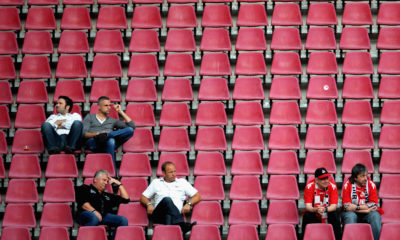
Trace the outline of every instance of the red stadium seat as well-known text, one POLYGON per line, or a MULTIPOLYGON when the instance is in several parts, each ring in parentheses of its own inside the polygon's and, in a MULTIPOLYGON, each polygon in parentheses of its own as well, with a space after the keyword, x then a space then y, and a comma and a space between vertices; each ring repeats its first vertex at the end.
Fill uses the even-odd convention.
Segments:
POLYGON ((380 239, 385 240, 395 240, 396 236, 398 236, 400 233, 400 223, 390 223, 382 225, 382 226, 381 232, 380 239))
POLYGON ((300 142, 297 129, 293 126, 274 126, 271 128, 271 132, 268 145, 268 148, 272 150, 296 150, 300 149, 300 142))
POLYGON ((107 236, 105 228, 102 226, 81 226, 78 231, 77 240, 95 240, 93 239, 102 240, 107 240, 107 236))
POLYGON ((335 8, 333 4, 334 3, 311 3, 309 7, 307 18, 307 25, 337 25, 337 18, 335 8))
POLYGON ((205 76, 227 76, 231 75, 231 69, 228 55, 225 53, 207 53, 203 55, 201 63, 200 71, 200 75, 205 76))
POLYGON ((56 72, 56 78, 85 78, 88 76, 84 58, 80 55, 61 55, 58 62, 56 72))
MULTIPOLYGON (((261 225, 262 221, 259 206, 257 202, 251 201, 236 201, 232 202, 229 214, 228 222, 231 226, 230 225, 230 231, 232 231, 231 228, 236 229, 235 225, 238 225, 243 227, 243 224, 254 225, 261 225)), ((245 239, 251 239, 251 235, 246 235, 245 239)), ((252 226, 252 230, 256 230, 255 226, 252 226)), ((234 239, 242 239, 244 238, 237 237, 234 239)), ((232 236, 227 238, 229 239, 233 239, 232 236)), ((240 234, 238 235, 242 236, 244 235, 240 234)))
POLYGON ((96 55, 93 60, 93 63, 91 71, 91 77, 96 78, 121 78, 122 76, 122 72, 121 63, 119 59, 118 55, 96 55))
POLYGON ((55 0, 28 0, 28 5, 58 5, 59 3, 59 1, 55 0))
POLYGON ((365 76, 349 76, 345 78, 342 94, 342 98, 345 99, 351 98, 352 99, 370 99, 374 98, 374 95, 371 80, 369 77, 365 76))
POLYGON ((154 228, 154 231, 152 239, 155 240, 161 240, 165 239, 166 240, 182 240, 184 239, 182 233, 182 231, 180 227, 175 225, 159 225, 154 228))
POLYGON ((134 136, 127 141, 123 146, 123 152, 155 152, 155 146, 153 136, 151 129, 141 128, 137 128, 139 129, 135 129, 135 131, 134 136))
POLYGON ((55 179, 47 179, 45 187, 43 197, 43 202, 46 203, 59 203, 63 202, 70 203, 75 202, 75 195, 74 184, 71 179, 69 179, 63 178, 59 179, 53 178, 55 179))
POLYGON ((263 175, 264 172, 260 153, 258 152, 248 151, 245 151, 241 152, 235 152, 232 163, 231 171, 231 175, 263 175))
POLYGON ((191 126, 192 124, 191 117, 188 104, 183 102, 167 102, 163 104, 160 118, 159 123, 160 126, 191 126))
POLYGON ((92 25, 89 13, 89 9, 86 7, 66 7, 63 12, 63 16, 62 16, 60 28, 63 30, 90 30, 92 27, 92 25))
POLYGON ((305 45, 305 49, 310 50, 336 50, 337 46, 336 45, 336 41, 334 31, 332 28, 328 27, 311 27, 308 32, 306 41, 305 45))
POLYGON ((379 171, 379 173, 383 174, 387 173, 388 174, 393 174, 391 173, 399 174, 400 172, 400 166, 399 162, 400 158, 399 159, 400 153, 400 151, 398 150, 384 150, 386 151, 382 151, 380 162, 379 171))
POLYGON ((127 24, 126 16, 125 14, 125 10, 123 7, 115 6, 104 6, 99 9, 99 13, 98 15, 96 28, 99 29, 126 29, 128 25, 127 24))
POLYGON ((42 81, 22 81, 19 86, 16 101, 16 103, 29 103, 27 104, 36 103, 48 103, 48 97, 46 87, 44 82, 42 81))
POLYGON ((382 210, 386 213, 382 215, 382 222, 383 224, 392 223, 399 223, 400 221, 400 214, 399 208, 400 204, 400 200, 386 200, 382 201, 382 210))
POLYGON ((150 127, 148 126, 154 127, 156 126, 156 122, 152 105, 148 103, 129 103, 126 108, 126 113, 132 120, 135 123, 136 127, 150 127))
POLYGON ((257 231, 256 226, 252 225, 245 225, 239 224, 241 225, 232 225, 229 229, 229 230, 227 239, 230 240, 247 239, 252 240, 259 240, 257 231))
POLYGON ((307 74, 326 74, 324 75, 333 74, 338 74, 338 69, 335 54, 332 52, 312 52, 310 55, 307 68, 307 74))
POLYGON ((112 158, 110 154, 102 153, 99 153, 95 154, 90 154, 86 155, 86 156, 83 168, 82 177, 86 178, 93 177, 96 171, 100 169, 102 169, 106 170, 111 174, 109 175, 113 177, 116 175, 115 172, 114 166, 112 160, 112 158))
POLYGON ((342 21, 342 25, 372 25, 373 21, 370 6, 368 3, 364 3, 350 2, 351 3, 346 3, 343 12, 342 21))
POLYGON ((400 66, 398 63, 399 60, 400 62, 400 54, 397 52, 382 52, 380 55, 378 70, 378 73, 381 74, 400 74, 400 66))
POLYGON ((250 27, 263 26, 267 26, 268 24, 267 16, 265 6, 261 4, 244 4, 240 6, 238 14, 237 25, 239 27, 250 27))
POLYGON ((227 83, 227 80, 223 78, 203 78, 201 81, 200 87, 198 95, 198 100, 202 100, 215 101, 215 100, 224 101, 229 100, 230 96, 229 95, 229 91, 227 83))
POLYGON ((139 226, 120 226, 122 227, 118 227, 116 232, 115 239, 116 240, 126 240, 132 237, 133 235, 138 240, 145 240, 145 234, 143 228, 139 226))
POLYGON ((72 99, 74 103, 82 103, 86 102, 86 98, 83 87, 82 81, 76 80, 64 80, 62 81, 58 81, 56 86, 55 91, 53 98, 53 102, 57 102, 59 96, 67 96, 72 99))
POLYGON ((213 175, 221 176, 225 176, 226 174, 226 169, 223 155, 219 152, 199 152, 197 155, 193 171, 193 175, 198 176, 208 175, 215 176, 213 175))
POLYGON ((299 55, 295 52, 279 52, 275 53, 272 60, 271 73, 273 75, 277 74, 278 75, 298 75, 302 74, 302 69, 299 55))
POLYGON ((263 198, 262 193, 261 187, 260 180, 258 176, 250 176, 245 175, 241 176, 234 176, 232 180, 232 183, 229 195, 229 199, 232 200, 260 200, 263 198))
POLYGON ((48 58, 45 56, 36 56, 32 55, 28 56, 28 55, 23 58, 19 75, 21 79, 50 79, 52 76, 48 58))
POLYGON ((265 123, 264 116, 261 104, 258 102, 248 101, 244 101, 242 102, 237 102, 235 105, 234 112, 232 120, 232 124, 235 125, 264 125, 265 123))
POLYGON ((346 101, 344 105, 342 116, 342 123, 345 124, 373 124, 374 120, 373 118, 372 109, 369 101, 354 100, 352 101, 346 101))
POLYGON ((261 130, 259 127, 251 126, 239 126, 235 128, 232 144, 232 150, 264 150, 265 148, 261 130))
POLYGON ((216 201, 204 201, 200 202, 194 206, 191 218, 191 222, 197 221, 196 222, 200 225, 215 225, 220 226, 224 224, 224 219, 220 203, 216 201))
POLYGON ((125 50, 124 42, 123 41, 121 32, 117 30, 101 30, 96 33, 96 36, 93 49, 94 54, 95 53, 123 53, 125 50))
POLYGON ((206 5, 204 8, 201 24, 202 27, 231 27, 232 25, 232 20, 230 12, 229 7, 228 5, 220 5, 214 4, 216 5, 206 5))
POLYGON ((225 136, 223 128, 219 127, 202 127, 198 129, 196 137, 195 146, 195 151, 226 151, 227 149, 227 145, 225 136))
POLYGON ((129 52, 159 52, 160 50, 160 42, 156 31, 147 29, 135 29, 132 33, 129 48, 128 47, 129 52))
POLYGON ((196 188, 199 192, 202 198, 202 200, 207 201, 219 200, 220 201, 225 200, 225 194, 222 181, 220 176, 197 176, 194 183, 194 188, 196 188))
POLYGON ((88 53, 89 53, 89 45, 88 40, 84 31, 63 31, 60 37, 60 41, 58 47, 58 53, 62 54, 66 53, 67 54, 88 53))
MULTIPOLYGON (((9 82, 7 81, 0 81, 0 104, 12 104, 13 102, 13 97, 11 92, 11 88, 9 82)), ((0 57, 0 61, 1 63, 1 59, 0 57)), ((0 79, 2 78, 0 75, 0 79)))
POLYGON ((168 54, 166 60, 164 70, 164 76, 174 76, 178 77, 187 76, 194 76, 196 73, 194 66, 193 59, 191 54, 183 53, 178 53, 174 54, 168 54))
POLYGON ((305 144, 305 149, 337 149, 337 144, 335 134, 335 132, 332 126, 309 126, 306 137, 305 144))
POLYGON ((34 105, 28 104, 30 105, 20 105, 17 110, 14 127, 17 128, 40 128, 43 123, 45 122, 46 118, 45 112, 43 106, 41 105, 34 105))
POLYGON ((379 198, 382 199, 400 199, 400 188, 396 186, 400 179, 400 175, 396 174, 392 175, 383 175, 381 179, 379 193, 379 198))
POLYGON ((284 76, 280 77, 275 77, 272 79, 272 83, 271 85, 269 98, 272 99, 278 99, 282 100, 293 99, 300 99, 301 95, 299 83, 298 79, 295 77, 287 76, 284 76))
POLYGON ((312 240, 316 238, 316 236, 324 236, 324 239, 333 240, 335 240, 335 237, 332 225, 328 224, 325 224, 317 223, 315 224, 310 224, 306 225, 306 227, 304 235, 304 240, 312 240))
POLYGON ((197 20, 194 8, 192 5, 173 5, 169 7, 168 16, 166 22, 166 27, 169 28, 193 28, 197 27, 197 20))
POLYGON ((146 177, 150 177, 152 174, 151 168, 148 155, 143 153, 127 153, 122 155, 121 165, 119 171, 119 176, 124 177, 140 177, 138 176, 146 177))
POLYGON ((71 5, 92 5, 94 4, 94 0, 62 0, 63 5, 64 4, 71 5))
MULTIPOLYGON (((236 50, 241 51, 263 50, 267 50, 267 45, 265 37, 265 33, 263 29, 259 28, 240 28, 238 34, 236 42, 236 50)), ((204 37, 204 33, 209 29, 205 29, 207 30, 204 30, 203 35, 204 37)))
POLYGON ((31 235, 29 231, 29 229, 22 227, 6 227, 8 228, 4 228, 2 232, 1 240, 29 240, 31 239, 31 235))
POLYGON ((374 72, 373 66, 370 53, 368 52, 347 52, 344 58, 342 70, 343 74, 373 74, 374 72))
POLYGON ((203 239, 214 240, 221 240, 220 233, 218 227, 214 225, 196 225, 192 228, 190 236, 190 240, 199 240, 203 239))
POLYGON ((400 28, 398 27, 385 27, 380 29, 376 47, 377 47, 378 50, 395 50, 400 48, 400 28))
POLYGON ((52 54, 53 52, 53 44, 51 39, 51 35, 49 32, 41 31, 30 31, 32 32, 28 32, 25 34, 24 43, 22 49, 22 53, 25 54, 52 54))
POLYGON ((295 201, 291 200, 281 200, 279 201, 271 201, 268 208, 268 211, 266 219, 266 224, 290 224, 295 225, 299 224, 299 216, 297 207, 295 201))
POLYGON ((157 176, 163 176, 162 168, 162 164, 165 162, 172 162, 175 164, 176 168, 176 175, 184 177, 185 176, 189 176, 189 168, 187 158, 185 154, 183 153, 162 153, 158 162, 157 173, 156 171, 157 176))
POLYGON ((159 69, 157 59, 155 55, 149 54, 136 54, 131 56, 128 72, 128 77, 158 77, 159 75, 159 69))
POLYGON ((11 123, 9 113, 8 107, 3 105, 0 105, 0 128, 3 129, 10 129, 11 127, 11 123))
POLYGON ((286 175, 292 174, 296 175, 300 174, 300 170, 299 163, 296 152, 292 151, 272 151, 270 155, 270 158, 268 164, 267 170, 267 174, 271 175, 276 174, 288 174, 286 175))
POLYGON ((380 80, 380 83, 378 93, 378 98, 382 98, 393 99, 400 98, 400 77, 398 76, 382 76, 380 80))
POLYGON ((54 14, 53 9, 49 7, 31 7, 33 8, 29 8, 25 24, 25 30, 56 30, 57 27, 54 14))
POLYGON ((158 148, 159 151, 190 151, 190 144, 188 136, 187 129, 185 128, 163 128, 161 131, 159 143, 158 148))
POLYGON ((25 3, 24 2, 23 0, 5 0, 1 2, 0 5, 3 6, 21 6, 25 3))
POLYGON ((34 155, 22 154, 16 154, 18 155, 13 155, 10 166, 8 176, 9 178, 30 179, 30 178, 37 179, 41 178, 42 174, 39 162, 39 160, 38 156, 34 155))
POLYGON ((395 149, 400 148, 400 125, 384 125, 381 130, 381 132, 379 140, 379 148, 391 149, 395 149))
POLYGON ((355 125, 351 125, 353 126, 348 126, 345 128, 342 146, 343 149, 373 149, 374 147, 374 140, 372 134, 371 129, 369 126, 361 125, 359 126, 355 125))
POLYGON ((238 77, 235 82, 232 99, 237 100, 263 100, 264 98, 264 92, 261 79, 258 77, 238 77))
POLYGON ((273 13, 271 22, 272 26, 297 26, 302 25, 302 19, 300 9, 298 4, 294 3, 278 3, 280 4, 276 4, 273 10, 273 13))
POLYGON ((32 228, 36 227, 36 221, 33 208, 32 205, 28 204, 8 204, 5 209, 4 217, 2 223, 2 225, 3 229, 9 227, 17 227, 32 228))
POLYGON ((348 240, 356 238, 367 239, 372 240, 373 238, 372 230, 370 225, 367 223, 360 223, 356 224, 346 224, 344 227, 342 240, 348 240))
POLYGON ((77 178, 78 176, 78 171, 75 156, 71 154, 58 154, 56 155, 51 155, 49 156, 46 170, 45 175, 46 178, 77 178))
POLYGON ((0 30, 5 31, 17 31, 21 30, 21 23, 20 21, 18 9, 15 7, 2 7, 0 10, 0 30))
POLYGON ((192 52, 196 51, 196 45, 193 33, 194 32, 190 29, 170 29, 168 32, 166 41, 165 46, 164 48, 165 52, 192 52))
POLYGON ((318 101, 310 101, 307 108, 307 113, 305 121, 306 121, 306 124, 337 124, 337 115, 334 103, 332 101, 326 100, 322 100, 318 101))
POLYGON ((281 239, 284 240, 296 240, 297 238, 295 229, 293 225, 289 224, 271 224, 273 225, 269 225, 268 228, 266 238, 265 240, 281 239))
POLYGON ((309 79, 309 84, 307 90, 307 99, 337 99, 338 97, 338 93, 335 79, 333 77, 329 76, 314 76, 309 79))
POLYGON ((169 78, 165 80, 161 98, 163 102, 164 101, 192 101, 193 99, 193 93, 191 83, 189 79, 183 78, 169 78))
POLYGON ((130 177, 128 178, 123 178, 122 177, 121 182, 124 186, 130 197, 130 201, 140 201, 140 199, 142 195, 143 192, 147 189, 148 185, 146 178, 140 177, 130 177))
POLYGON ((266 194, 266 199, 271 200, 298 200, 300 196, 299 191, 297 185, 297 181, 295 176, 289 175, 272 175, 269 179, 268 188, 266 194))
POLYGON ((318 168, 325 167, 328 172, 332 174, 336 174, 336 168, 335 159, 332 152, 328 150, 322 150, 320 151, 308 151, 304 165, 304 169, 303 170, 304 174, 314 174, 316 169, 318 168))
MULTIPOLYGON (((235 72, 236 75, 263 75, 267 74, 267 69, 265 63, 264 56, 262 53, 256 52, 242 52, 244 53, 239 53, 236 65, 235 72)), ((228 75, 230 74, 225 74, 228 75)))
POLYGON ((203 51, 229 51, 232 49, 231 44, 230 37, 229 33, 227 29, 219 28, 208 28, 204 29, 200 45, 200 50, 203 51))
POLYGON ((369 50, 371 47, 370 40, 368 34, 368 30, 364 27, 344 27, 342 31, 339 47, 340 49, 345 50, 365 50, 363 49, 369 50))
POLYGON ((5 198, 5 202, 8 203, 38 203, 39 199, 35 181, 32 179, 11 179, 8 184, 7 191, 5 198))
POLYGON ((131 25, 132 28, 139 28, 143 29, 152 28, 161 28, 162 26, 162 22, 159 8, 156 6, 136 6, 133 15, 131 25))
POLYGON ((196 126, 218 126, 227 125, 228 122, 227 117, 224 106, 224 104, 220 102, 201 102, 198 107, 195 123, 196 126))
POLYGON ((54 239, 63 240, 69 240, 69 233, 66 227, 43 227, 40 232, 39 239, 40 240, 54 239))
POLYGON ((41 134, 42 133, 38 130, 26 129, 18 129, 15 133, 11 152, 14 154, 18 153, 25 154, 31 154, 31 153, 35 154, 39 154, 43 153, 44 149, 44 146, 41 134))
POLYGON ((120 102, 122 101, 121 94, 118 81, 116 80, 95 80, 94 82, 93 80, 89 101, 92 102, 97 102, 98 98, 102 96, 108 96, 112 102, 120 102))
POLYGON ((118 211, 118 215, 125 216, 128 220, 129 226, 140 226, 145 227, 143 226, 148 226, 149 222, 147 216, 146 208, 142 205, 139 203, 129 203, 127 204, 121 204, 119 207, 118 211))
POLYGON ((276 124, 301 124, 301 117, 299 107, 297 101, 276 101, 272 103, 272 104, 270 116, 269 123, 273 125, 276 124))
POLYGON ((301 50, 302 48, 302 44, 301 42, 299 30, 296 28, 290 27, 286 27, 288 28, 276 28, 273 32, 271 44, 270 46, 271 50, 301 50))
POLYGON ((382 25, 396 25, 400 24, 400 16, 397 14, 400 9, 400 4, 396 2, 383 2, 380 6, 378 13, 377 20, 377 24, 382 25))
POLYGON ((0 131, 0 154, 7 154, 8 152, 7 144, 4 132, 2 131, 0 131))

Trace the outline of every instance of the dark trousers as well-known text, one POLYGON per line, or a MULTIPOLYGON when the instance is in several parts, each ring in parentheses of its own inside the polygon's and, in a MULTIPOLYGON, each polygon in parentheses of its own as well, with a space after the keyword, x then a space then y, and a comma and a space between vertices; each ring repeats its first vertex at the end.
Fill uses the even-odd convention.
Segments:
MULTIPOLYGON (((338 216, 337 215, 336 211, 334 212, 328 212, 328 223, 332 225, 334 232, 336 240, 340 240, 342 236, 341 232, 341 228, 338 216)), ((303 217, 302 228, 302 232, 304 236, 306 225, 312 223, 321 223, 321 220, 317 217, 315 213, 307 212, 306 211, 303 217)))
POLYGON ((73 149, 75 149, 79 148, 79 139, 80 141, 83 126, 81 121, 74 121, 70 129, 70 130, 69 134, 58 135, 54 128, 50 123, 46 122, 42 124, 41 129, 42 134, 45 142, 47 146, 48 150, 54 150, 58 147, 61 151, 65 146, 69 146, 73 149))
POLYGON ((184 222, 184 220, 182 214, 174 204, 171 198, 169 197, 164 197, 154 210, 152 214, 152 219, 154 223, 158 224, 173 225, 177 225, 184 222))

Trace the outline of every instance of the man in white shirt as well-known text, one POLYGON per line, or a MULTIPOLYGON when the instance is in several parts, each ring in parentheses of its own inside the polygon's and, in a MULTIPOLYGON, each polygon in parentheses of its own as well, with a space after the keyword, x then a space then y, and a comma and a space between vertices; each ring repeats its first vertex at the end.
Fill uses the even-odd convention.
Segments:
POLYGON ((80 140, 82 132, 82 117, 77 113, 70 114, 73 106, 73 101, 69 97, 65 96, 60 96, 57 101, 56 106, 56 110, 57 114, 53 114, 42 124, 41 129, 42 134, 47 146, 49 154, 59 154, 62 150, 68 154, 72 154, 78 147, 78 141, 80 140))
POLYGON ((183 234, 191 230, 192 226, 196 224, 196 222, 191 223, 185 223, 182 214, 188 213, 194 205, 201 201, 201 197, 197 190, 185 179, 182 178, 176 179, 176 169, 174 163, 170 162, 165 162, 162 166, 163 177, 153 180, 146 190, 143 193, 140 200, 142 204, 146 206, 148 214, 151 215, 154 223, 170 225, 178 225, 181 227, 183 234), (188 196, 189 198, 184 205, 184 202, 188 196), (153 198, 154 203, 150 202, 153 198))

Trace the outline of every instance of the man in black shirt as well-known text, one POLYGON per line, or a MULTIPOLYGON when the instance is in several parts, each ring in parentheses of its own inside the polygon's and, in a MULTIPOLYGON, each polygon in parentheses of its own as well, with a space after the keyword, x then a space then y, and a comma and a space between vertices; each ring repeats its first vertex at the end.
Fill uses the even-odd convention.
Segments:
POLYGON ((84 185, 77 187, 76 192, 76 199, 79 213, 77 220, 78 223, 83 226, 96 226, 100 224, 117 227, 122 226, 128 226, 128 221, 125 217, 113 214, 112 213, 112 208, 117 206, 121 203, 129 203, 129 195, 121 182, 111 177, 109 173, 105 170, 98 170, 95 174, 93 182, 90 186, 84 185), (116 185, 120 191, 120 195, 112 194, 105 191, 106 187, 110 184, 116 185))

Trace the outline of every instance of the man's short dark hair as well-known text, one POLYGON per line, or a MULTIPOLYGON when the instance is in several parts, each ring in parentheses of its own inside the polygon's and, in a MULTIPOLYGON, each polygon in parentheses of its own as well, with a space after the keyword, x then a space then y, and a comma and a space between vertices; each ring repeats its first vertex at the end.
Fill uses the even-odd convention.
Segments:
POLYGON ((164 173, 166 170, 166 166, 171 164, 174 165, 176 165, 174 163, 170 161, 167 161, 163 163, 161 167, 161 168, 164 173))
POLYGON ((110 98, 106 96, 102 96, 98 98, 98 104, 99 106, 101 102, 105 100, 110 100, 110 98))
POLYGON ((365 165, 361 164, 362 163, 357 163, 352 169, 350 178, 349 178, 352 183, 354 183, 354 179, 357 178, 358 175, 363 173, 367 173, 368 171, 365 165))
POLYGON ((71 107, 69 109, 68 112, 72 112, 71 111, 73 107, 73 103, 72 99, 68 98, 70 97, 64 96, 59 96, 58 99, 64 99, 66 103, 66 107, 69 106, 71 107))

